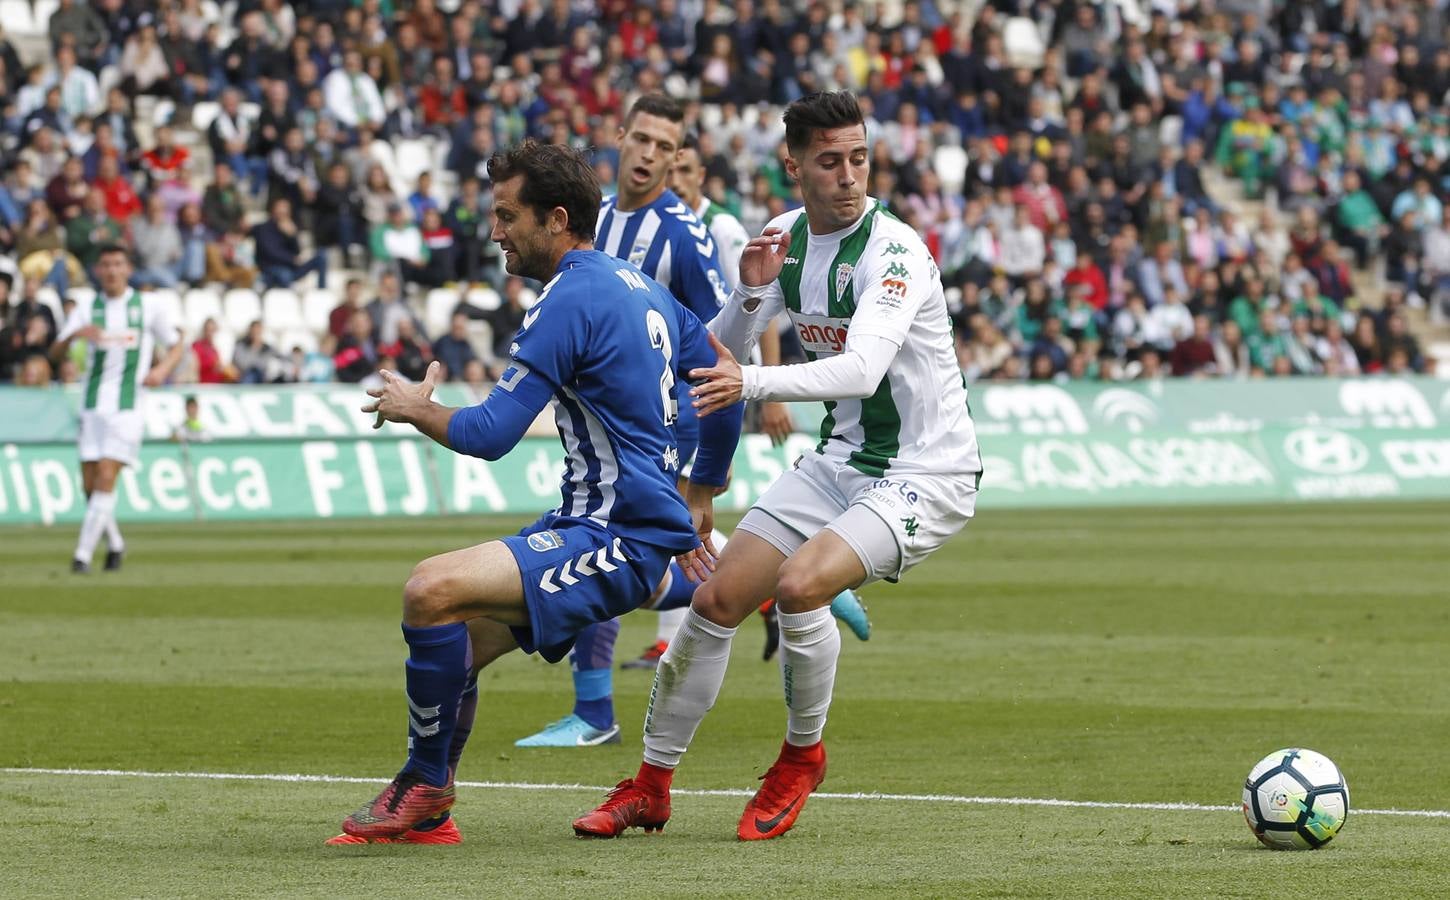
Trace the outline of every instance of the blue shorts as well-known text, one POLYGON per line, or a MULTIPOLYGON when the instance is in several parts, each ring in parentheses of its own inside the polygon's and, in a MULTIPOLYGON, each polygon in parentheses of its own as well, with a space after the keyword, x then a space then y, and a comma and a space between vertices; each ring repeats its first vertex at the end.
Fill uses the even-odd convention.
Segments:
POLYGON ((558 662, 568 654, 578 633, 589 625, 603 622, 638 608, 655 590, 673 556, 671 550, 618 536, 591 520, 547 514, 515 535, 502 539, 519 564, 531 626, 510 628, 525 653, 538 653, 549 662, 558 662))

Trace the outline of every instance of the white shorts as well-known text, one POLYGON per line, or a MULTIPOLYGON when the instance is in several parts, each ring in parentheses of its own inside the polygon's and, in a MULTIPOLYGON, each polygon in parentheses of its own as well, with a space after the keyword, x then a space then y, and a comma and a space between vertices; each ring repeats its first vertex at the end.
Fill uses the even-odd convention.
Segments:
POLYGON ((867 582, 883 579, 893 582, 962 529, 973 516, 977 491, 975 476, 942 476, 923 474, 892 474, 879 479, 814 452, 807 452, 759 498, 737 527, 764 539, 788 557, 823 528, 829 528, 853 548, 867 572, 867 582))
POLYGON ((102 413, 91 410, 81 410, 78 444, 80 461, 92 462, 104 459, 112 459, 134 467, 138 461, 144 428, 142 416, 139 410, 102 413))

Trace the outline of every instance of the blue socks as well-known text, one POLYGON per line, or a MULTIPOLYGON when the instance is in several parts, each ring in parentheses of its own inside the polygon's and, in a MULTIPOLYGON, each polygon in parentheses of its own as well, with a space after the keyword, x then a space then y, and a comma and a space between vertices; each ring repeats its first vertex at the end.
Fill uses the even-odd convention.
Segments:
POLYGON ((669 587, 651 608, 658 611, 681 609, 689 606, 694 593, 700 585, 688 578, 678 563, 671 561, 668 570, 671 576, 671 583, 669 587))
POLYGON ((616 619, 589 626, 578 634, 571 658, 576 700, 573 712, 595 729, 606 729, 615 723, 612 696, 612 677, 613 649, 621 627, 616 619))
POLYGON ((449 756, 462 695, 468 682, 471 648, 466 623, 459 622, 441 626, 414 628, 404 625, 402 630, 410 649, 410 657, 406 664, 406 682, 409 728, 409 758, 402 771, 416 774, 429 784, 443 787, 449 780, 449 756))

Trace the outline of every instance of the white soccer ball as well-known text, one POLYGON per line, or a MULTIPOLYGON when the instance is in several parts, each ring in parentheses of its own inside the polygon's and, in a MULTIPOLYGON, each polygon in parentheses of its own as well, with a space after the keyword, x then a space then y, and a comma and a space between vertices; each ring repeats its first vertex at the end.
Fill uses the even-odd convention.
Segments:
POLYGON ((1243 812, 1250 828, 1262 843, 1273 849, 1318 849, 1328 843, 1343 827, 1349 811, 1349 796, 1347 784, 1337 766, 1324 755, 1305 749, 1276 750, 1253 767, 1245 782, 1242 800, 1243 812))

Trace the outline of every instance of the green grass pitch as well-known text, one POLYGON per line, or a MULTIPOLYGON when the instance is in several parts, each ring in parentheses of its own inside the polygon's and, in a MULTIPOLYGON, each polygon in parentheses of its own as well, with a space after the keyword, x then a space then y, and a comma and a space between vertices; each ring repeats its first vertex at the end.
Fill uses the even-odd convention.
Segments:
MULTIPOLYGON (((461 847, 322 847, 343 816, 376 792, 373 784, 38 774, 25 768, 390 777, 404 755, 403 644, 397 627, 400 587, 416 559, 516 529, 516 520, 460 520, 129 527, 126 571, 79 578, 66 572, 72 530, 0 529, 0 897, 321 896, 933 896, 1090 897, 1443 896, 1450 887, 1450 817, 1351 814, 1345 831, 1323 852, 1289 854, 1259 849, 1234 806, 1251 764, 1276 747, 1302 744, 1330 755, 1347 774, 1354 809, 1450 810, 1450 602, 1450 506, 1412 503, 982 514, 967 532, 898 585, 867 589, 876 635, 863 645, 846 634, 827 740, 832 768, 822 791, 1203 804, 1224 809, 1145 810, 912 800, 815 798, 789 836, 761 846, 733 840, 739 796, 680 795, 664 835, 584 843, 568 827, 601 793, 563 785, 610 785, 636 768, 648 674, 616 674, 623 747, 520 751, 511 742, 567 711, 569 672, 516 654, 484 673, 479 718, 460 778, 552 787, 460 787, 461 847)), ((742 627, 724 691, 676 778, 681 790, 748 789, 773 758, 784 726, 777 669, 759 660, 762 629, 755 620, 742 627)), ((619 655, 633 655, 653 637, 652 614, 627 618, 619 655)))

